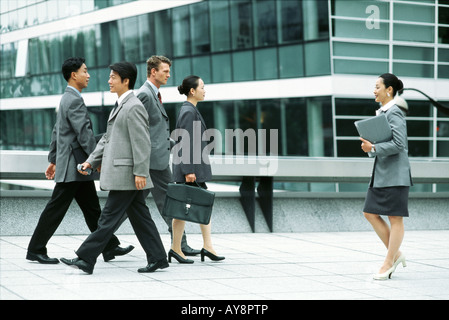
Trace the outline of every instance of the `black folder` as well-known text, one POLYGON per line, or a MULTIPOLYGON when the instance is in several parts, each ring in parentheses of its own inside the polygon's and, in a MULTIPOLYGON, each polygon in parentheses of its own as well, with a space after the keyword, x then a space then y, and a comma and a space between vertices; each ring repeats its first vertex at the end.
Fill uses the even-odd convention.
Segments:
POLYGON ((381 113, 380 115, 373 117, 357 121, 354 123, 360 137, 371 142, 372 144, 388 141, 392 139, 392 131, 385 114, 381 113))

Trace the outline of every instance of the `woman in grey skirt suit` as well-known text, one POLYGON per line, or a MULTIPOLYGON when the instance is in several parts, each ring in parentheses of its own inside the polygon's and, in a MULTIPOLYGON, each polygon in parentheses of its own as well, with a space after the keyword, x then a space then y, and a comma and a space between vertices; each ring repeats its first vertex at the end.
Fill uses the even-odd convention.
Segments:
POLYGON ((408 155, 408 146, 406 122, 404 112, 395 104, 394 95, 403 88, 403 83, 393 74, 387 73, 381 75, 376 82, 374 93, 376 102, 381 103, 381 108, 375 112, 378 115, 384 112, 392 130, 392 140, 374 144, 360 137, 362 150, 375 158, 373 171, 363 210, 364 215, 387 248, 387 254, 383 264, 378 273, 373 276, 375 280, 388 280, 399 264, 406 266, 405 257, 400 248, 404 235, 404 228, 403 217, 408 217, 408 203, 409 187, 413 186, 408 155), (387 215, 392 228, 382 219, 381 215, 387 215))
MULTIPOLYGON (((181 155, 179 162, 179 153, 172 156, 178 160, 173 162, 173 178, 176 183, 185 183, 198 186, 207 190, 206 182, 211 180, 212 176, 211 167, 209 162, 208 153, 203 151, 207 146, 207 142, 202 139, 203 135, 207 128, 203 118, 197 108, 198 102, 204 100, 205 96, 204 82, 200 77, 192 75, 185 78, 182 83, 178 88, 179 93, 187 96, 187 101, 184 102, 177 118, 176 129, 182 129, 188 133, 187 137, 178 137, 177 145, 173 146, 173 151, 178 150, 188 151, 188 158, 186 162, 181 155), (198 130, 200 142, 195 134, 198 130)), ((174 258, 180 263, 193 263, 193 260, 187 259, 181 249, 181 239, 184 231, 185 221, 174 218, 172 223, 173 237, 172 246, 168 254, 169 262, 174 258)), ((217 255, 213 247, 211 237, 211 222, 207 225, 200 225, 203 238, 203 247, 200 252, 202 262, 205 256, 214 261, 219 261, 226 258, 217 255)))

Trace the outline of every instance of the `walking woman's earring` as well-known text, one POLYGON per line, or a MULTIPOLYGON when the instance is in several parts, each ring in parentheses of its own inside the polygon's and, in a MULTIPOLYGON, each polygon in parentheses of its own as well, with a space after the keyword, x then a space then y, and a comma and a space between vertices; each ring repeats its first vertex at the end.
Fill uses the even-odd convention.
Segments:
POLYGON ((387 96, 390 97, 390 95, 391 94, 387 93, 387 96))

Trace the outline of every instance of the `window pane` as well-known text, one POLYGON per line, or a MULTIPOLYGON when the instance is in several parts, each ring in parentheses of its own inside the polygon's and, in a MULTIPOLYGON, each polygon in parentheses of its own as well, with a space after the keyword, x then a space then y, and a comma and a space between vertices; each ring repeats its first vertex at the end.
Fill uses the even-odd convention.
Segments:
POLYGON ((279 47, 279 64, 280 78, 299 77, 304 76, 304 60, 303 45, 294 45, 296 46, 279 47))
MULTIPOLYGON (((339 98, 335 99, 335 109, 336 115, 350 115, 371 116, 375 116, 375 110, 379 108, 379 106, 374 100, 374 95, 372 99, 345 99, 339 98)), ((374 89, 374 84, 373 87, 374 89)))
POLYGON ((212 82, 217 83, 225 82, 229 82, 232 81, 231 57, 231 55, 229 54, 215 54, 213 55, 212 56, 212 82))
POLYGON ((338 137, 358 137, 359 135, 355 127, 354 123, 357 119, 337 119, 336 122, 336 133, 338 137))
POLYGON ((393 73, 401 76, 420 77, 433 78, 434 76, 434 66, 432 65, 426 64, 422 64, 400 63, 394 63, 393 66, 393 73))
POLYGON ((270 154, 270 152, 274 154, 279 154, 281 150, 280 149, 278 144, 272 146, 270 143, 270 129, 278 130, 278 139, 282 139, 279 130, 281 127, 280 99, 268 99, 266 100, 259 100, 260 110, 260 120, 259 129, 265 129, 266 131, 265 139, 260 139, 257 137, 258 142, 257 145, 257 154, 261 155, 264 154, 270 154))
POLYGON ((211 23, 211 50, 214 52, 229 50, 231 47, 231 40, 230 36, 231 30, 229 23, 230 23, 230 18, 229 16, 230 12, 229 5, 228 1, 209 1, 210 11, 210 18, 213 23, 211 23))
POLYGON ((193 74, 194 74, 202 78, 205 84, 211 83, 211 66, 210 57, 208 56, 202 56, 200 57, 193 57, 192 60, 193 74))
POLYGON ((304 39, 306 40, 329 39, 329 24, 328 5, 327 1, 302 1, 303 9, 303 17, 304 21, 303 25, 304 29, 304 39))
POLYGON ((449 122, 447 121, 439 121, 437 124, 437 137, 449 137, 449 122))
POLYGON ((139 44, 140 42, 138 57, 139 55, 138 61, 146 61, 149 57, 151 52, 156 52, 155 47, 155 40, 153 39, 157 37, 153 34, 154 32, 152 17, 148 14, 144 14, 137 17, 139 26, 138 38, 139 44))
POLYGON ((322 75, 331 74, 330 61, 330 46, 328 41, 317 42, 307 43, 305 46, 305 56, 306 76, 322 75))
POLYGON ((304 156, 308 155, 308 148, 307 125, 307 117, 303 116, 307 113, 306 108, 305 99, 301 98, 293 98, 289 99, 285 99, 285 119, 286 117, 285 126, 286 124, 285 132, 285 137, 281 138, 286 140, 287 155, 291 155, 304 156))
POLYGON ((1 46, 0 69, 0 79, 3 79, 13 77, 15 73, 15 69, 17 52, 16 44, 14 43, 10 43, 1 46))
POLYGON ((365 18, 373 11, 368 11, 369 13, 366 12, 368 7, 373 5, 379 9, 379 13, 380 19, 388 19, 389 15, 389 3, 382 2, 373 0, 365 1, 343 0, 332 0, 332 13, 333 15, 349 17, 365 18))
POLYGON ((256 80, 273 79, 278 78, 278 69, 277 48, 270 48, 268 49, 260 49, 255 51, 256 80))
MULTIPOLYGON (((431 103, 426 100, 407 100, 409 111, 408 116, 411 117, 432 117, 433 115, 433 111, 434 107, 431 104, 431 103)), ((407 87, 407 84, 405 84, 405 87, 407 87)))
POLYGON ((439 49, 438 52, 438 61, 441 62, 449 62, 449 49, 439 49))
POLYGON ((435 23, 435 10, 434 6, 427 6, 407 4, 395 3, 394 6, 394 20, 405 21, 425 22, 430 23, 435 23))
POLYGON ((393 59, 413 60, 430 61, 434 61, 434 50, 433 48, 429 48, 404 46, 394 46, 393 49, 393 59))
POLYGON ((138 32, 139 28, 139 25, 137 17, 132 17, 130 18, 118 20, 119 29, 121 42, 124 53, 124 60, 129 61, 139 61, 139 36, 138 32))
POLYGON ((337 143, 337 151, 338 149, 337 156, 340 157, 366 157, 366 153, 361 149, 360 145, 360 141, 357 137, 353 140, 338 140, 337 143))
POLYGON ((250 0, 238 1, 234 0, 230 2, 231 6, 231 15, 233 23, 231 24, 232 32, 232 49, 238 49, 251 48, 253 45, 252 20, 252 6, 250 0))
POLYGON ((281 14, 279 16, 282 36, 279 42, 281 43, 285 43, 293 41, 297 41, 302 39, 302 10, 300 1, 296 0, 297 1, 286 0, 288 1, 278 1, 277 3, 280 7, 281 14))
POLYGON ((411 41, 431 43, 434 42, 434 27, 432 26, 413 25, 407 24, 402 24, 394 23, 394 34, 393 36, 394 40, 407 41, 411 41))
POLYGON ((388 59, 389 49, 387 45, 367 44, 356 43, 342 42, 333 42, 333 52, 334 56, 343 56, 358 57, 377 58, 388 59))
POLYGON ((445 27, 439 27, 438 30, 438 42, 441 43, 445 44, 449 44, 449 28, 445 27))
POLYGON ((232 65, 233 67, 233 75, 234 81, 243 81, 254 80, 254 73, 253 52, 251 51, 245 51, 241 52, 237 52, 233 53, 232 65))
POLYGON ((172 10, 173 18, 173 49, 175 57, 183 56, 191 54, 190 40, 190 36, 189 9, 188 5, 181 7, 177 7, 172 10))
POLYGON ((93 27, 89 27, 84 30, 84 45, 83 49, 84 53, 84 57, 89 64, 90 65, 94 66, 98 66, 98 61, 97 54, 98 50, 96 44, 96 29, 93 27))
POLYGON ((107 55, 101 57, 109 57, 110 63, 113 63, 124 60, 123 50, 122 49, 118 25, 118 21, 112 21, 112 22, 105 24, 104 34, 102 29, 102 37, 106 36, 106 45, 104 50, 102 47, 102 54, 104 53, 107 55), (107 53, 105 52, 107 49, 107 53))
POLYGON ((449 24, 449 8, 447 7, 439 7, 438 10, 438 22, 441 24, 449 24))
POLYGON ((370 39, 385 40, 389 40, 389 24, 380 22, 379 24, 379 28, 368 29, 366 26, 366 21, 354 21, 342 20, 334 19, 333 30, 333 34, 335 37, 356 38, 370 39))
POLYGON ((172 73, 174 78, 174 82, 176 86, 180 85, 185 77, 192 74, 191 63, 191 62, 190 58, 184 58, 180 59, 175 59, 172 63, 171 73, 172 73))
POLYGON ((409 151, 409 156, 412 157, 429 157, 433 156, 433 143, 430 141, 414 141, 409 139, 408 143, 409 151))
POLYGON ((165 11, 160 11, 152 14, 150 21, 154 18, 154 41, 156 49, 155 50, 158 54, 170 57, 172 56, 172 44, 174 41, 172 37, 172 23, 166 23, 171 21, 171 10, 163 10, 165 11))
POLYGON ((437 144, 437 157, 449 157, 449 141, 438 141, 437 144))
POLYGON ((255 10, 255 19, 254 30, 256 46, 264 46, 273 45, 277 43, 277 31, 276 14, 276 10, 275 1, 267 0, 263 1, 258 1, 254 2, 255 10))
MULTIPOLYGON (((190 16, 191 30, 192 44, 191 46, 192 50, 192 54, 209 53, 210 51, 209 26, 208 2, 202 2, 190 6, 190 16)), ((188 29, 184 30, 187 31, 188 29)))
POLYGON ((449 77, 449 65, 439 65, 438 68, 438 78, 448 79, 449 77))
POLYGON ((433 135, 431 121, 419 121, 407 119, 407 133, 409 137, 432 137, 433 135))

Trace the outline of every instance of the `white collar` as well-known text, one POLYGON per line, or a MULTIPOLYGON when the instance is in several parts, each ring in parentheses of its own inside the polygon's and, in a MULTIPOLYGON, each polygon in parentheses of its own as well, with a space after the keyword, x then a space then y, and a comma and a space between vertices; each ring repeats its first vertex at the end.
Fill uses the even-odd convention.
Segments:
POLYGON ((380 114, 381 112, 385 112, 390 109, 390 108, 396 104, 396 102, 394 98, 393 100, 392 100, 385 105, 380 108, 377 110, 376 111, 376 115, 380 114))
POLYGON ((71 88, 72 89, 81 96, 81 92, 77 89, 74 87, 70 85, 67 85, 67 88, 71 88))
POLYGON ((157 97, 157 93, 158 95, 159 90, 152 82, 147 79, 148 80, 146 80, 153 90, 155 91, 157 97))
POLYGON ((127 96, 132 92, 134 91, 131 90, 129 90, 127 91, 120 96, 117 101, 118 105, 120 105, 122 103, 126 96, 127 96))

